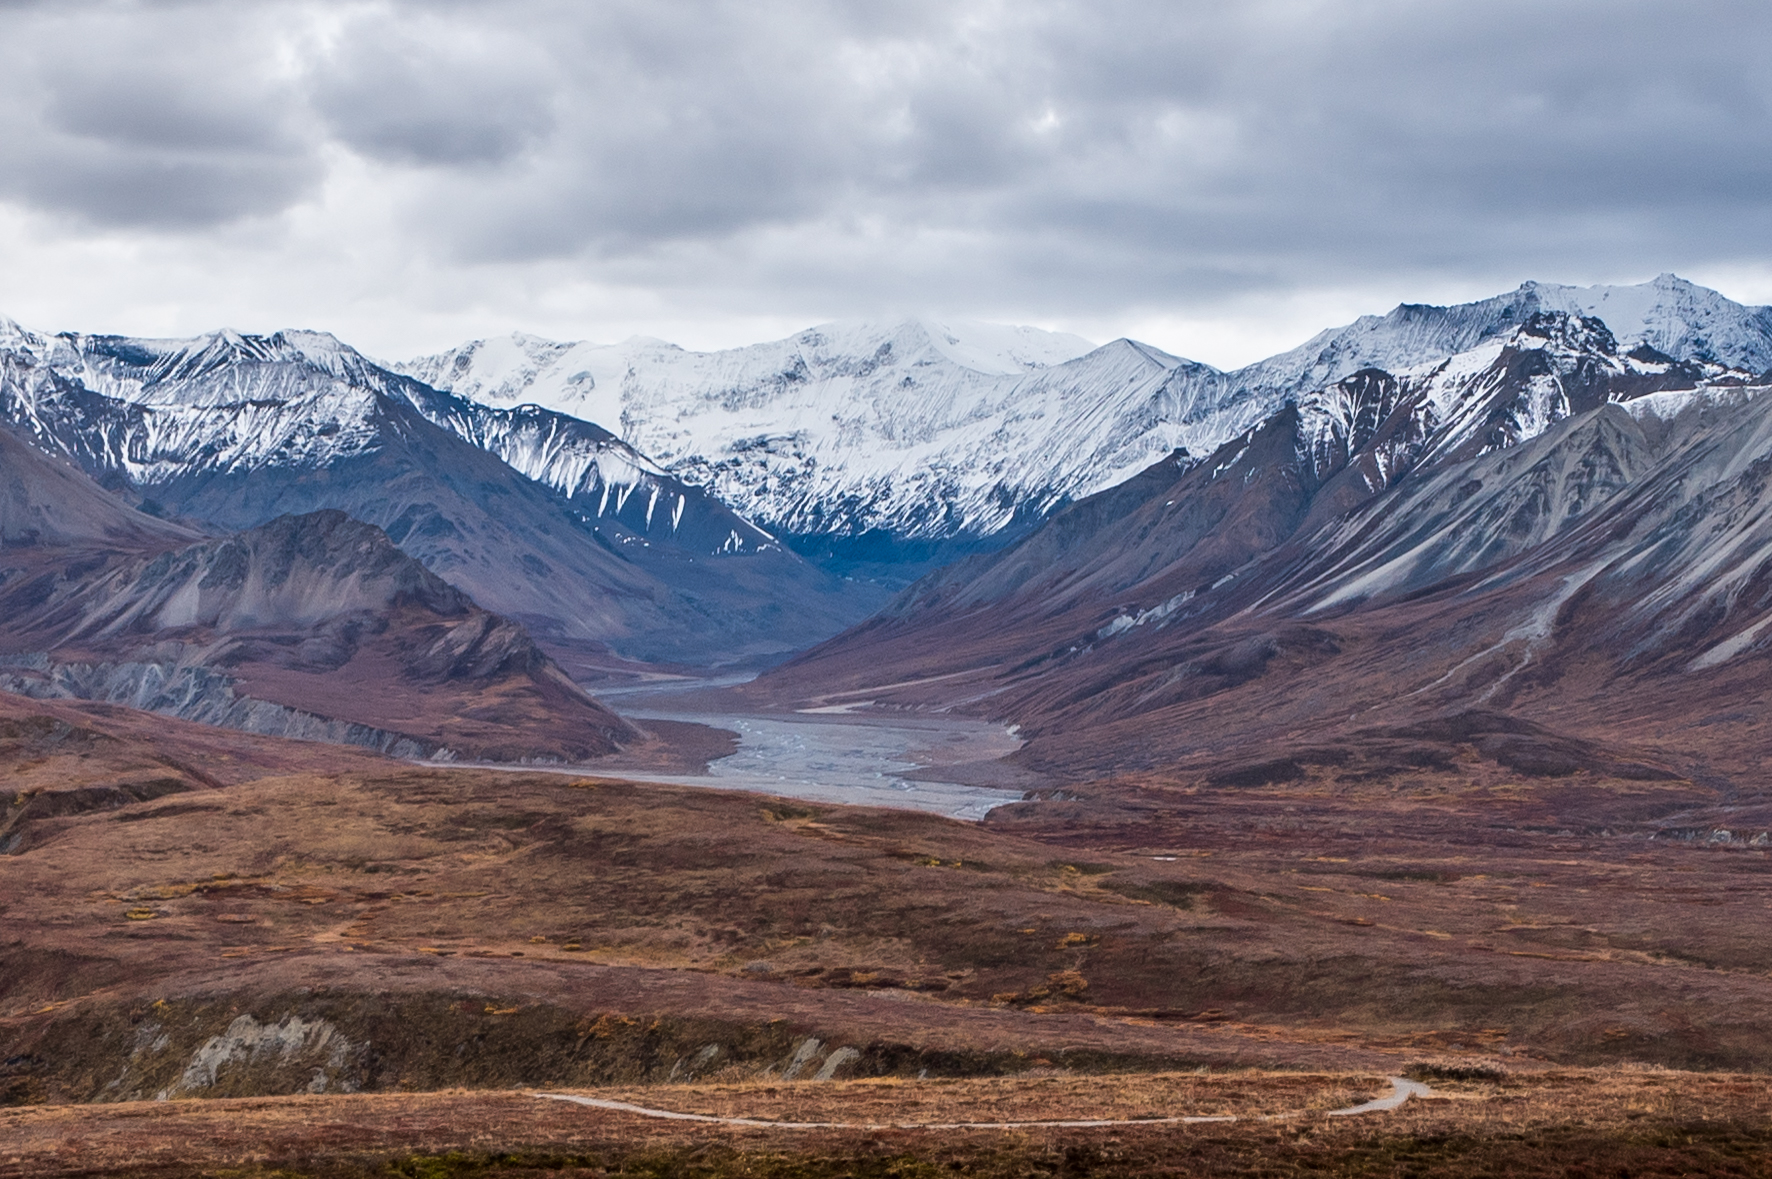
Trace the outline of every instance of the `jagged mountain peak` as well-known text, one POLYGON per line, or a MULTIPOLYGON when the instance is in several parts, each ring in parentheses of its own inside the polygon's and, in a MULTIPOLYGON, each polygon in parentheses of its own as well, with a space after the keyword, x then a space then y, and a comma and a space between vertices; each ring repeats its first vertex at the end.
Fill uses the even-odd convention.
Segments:
POLYGON ((1452 356, 1392 370, 1370 367, 1294 397, 1301 414, 1301 451, 1317 455, 1350 453, 1383 432, 1387 435, 1364 471, 1368 489, 1382 488, 1418 462, 1475 455, 1520 444, 1565 419, 1613 401, 1623 401, 1668 389, 1690 389, 1708 383, 1738 384, 1750 378, 1747 372, 1670 358, 1641 343, 1626 353, 1607 324, 1598 317, 1565 310, 1536 310, 1517 323, 1452 356))
POLYGON ((1772 308, 1744 306, 1714 291, 1667 272, 1646 283, 1626 286, 1606 285, 1578 287, 1536 282, 1526 285, 1543 309, 1568 311, 1604 319, 1625 349, 1643 343, 1677 359, 1688 359, 1759 372, 1772 366, 1772 308))
POLYGON ((1119 337, 1097 348, 1091 355, 1112 355, 1122 353, 1135 355, 1157 368, 1166 370, 1185 369, 1195 371, 1215 373, 1219 371, 1209 364, 1176 356, 1152 345, 1124 337, 1119 337))
POLYGON ((263 336, 226 329, 187 338, 143 338, 64 332, 32 349, 40 362, 111 396, 136 403, 168 407, 213 407, 246 401, 285 402, 324 393, 360 402, 385 386, 387 375, 369 359, 327 332, 289 329, 263 336))
POLYGON ((1576 287, 1530 280, 1512 291, 1474 302, 1445 306, 1404 302, 1384 315, 1366 315, 1345 326, 1321 332, 1298 347, 1237 371, 1231 379, 1254 392, 1269 389, 1279 395, 1320 387, 1367 366, 1396 372, 1468 352, 1486 342, 1508 335, 1540 313, 1565 313, 1602 320, 1624 351, 1643 343, 1676 360, 1691 360, 1759 373, 1772 365, 1772 308, 1743 306, 1717 292, 1666 273, 1649 282, 1632 286, 1576 287))
POLYGON ((167 376, 213 367, 217 363, 280 364, 306 363, 338 376, 372 364, 360 353, 328 332, 305 329, 282 329, 269 334, 244 333, 232 328, 224 328, 190 337, 151 338, 65 332, 58 335, 78 349, 144 368, 161 370, 167 376))
MULTIPOLYGON (((1677 359, 1643 341, 1620 337, 1603 318, 1577 310, 1536 310, 1521 322, 1495 334, 1475 348, 1441 359, 1396 370, 1403 377, 1424 377, 1440 373, 1462 376, 1484 367, 1502 365, 1517 377, 1533 375, 1520 365, 1535 362, 1545 373, 1554 369, 1567 375, 1582 367, 1587 381, 1602 372, 1616 378, 1659 376, 1692 385, 1704 382, 1739 383, 1752 377, 1752 370, 1690 358, 1677 359), (1529 354, 1542 358, 1529 363, 1520 359, 1529 354)), ((1636 395, 1636 390, 1623 390, 1614 400, 1636 395)))

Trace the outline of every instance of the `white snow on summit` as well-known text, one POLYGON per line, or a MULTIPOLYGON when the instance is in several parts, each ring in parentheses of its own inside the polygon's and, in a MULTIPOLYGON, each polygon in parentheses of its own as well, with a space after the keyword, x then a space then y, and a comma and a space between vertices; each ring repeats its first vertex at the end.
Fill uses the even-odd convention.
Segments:
MULTIPOLYGON (((1290 403, 1321 404, 1326 440, 1348 427, 1331 387, 1366 368, 1384 369, 1425 401, 1422 429, 1464 416, 1474 432, 1491 412, 1449 369, 1425 395, 1428 369, 1456 356, 1469 365, 1545 312, 1602 318, 1624 354, 1644 344, 1677 361, 1754 374, 1772 368, 1772 309, 1746 307, 1668 274, 1642 286, 1582 288, 1533 283, 1487 300, 1451 307, 1407 304, 1320 334, 1299 347, 1229 374, 1123 339, 1095 349, 1079 337, 1037 329, 929 319, 824 324, 779 341, 702 353, 638 336, 617 344, 559 343, 521 334, 483 341, 399 366, 400 378, 323 332, 287 331, 260 337, 225 331, 183 341, 80 335, 40 336, 0 320, 0 383, 9 416, 37 436, 80 448, 82 462, 147 483, 176 474, 273 465, 315 466, 377 446, 377 397, 392 397, 598 514, 629 512, 641 532, 684 521, 690 483, 768 531, 746 529, 747 544, 772 545, 771 534, 854 536, 876 530, 904 539, 982 538, 1037 521, 1061 504, 1114 485, 1178 448, 1203 457, 1290 403), (74 429, 89 411, 71 391, 80 387, 115 400, 109 426, 74 429)), ((1558 383, 1548 375, 1510 407, 1504 435, 1529 436, 1567 412, 1558 383)), ((1627 367, 1647 372, 1669 361, 1637 351, 1627 367)))
POLYGON ((1665 272, 1649 283, 1627 286, 1574 287, 1530 282, 1520 289, 1533 292, 1544 310, 1569 312, 1601 318, 1625 350, 1642 343, 1677 359, 1697 359, 1761 373, 1772 367, 1772 307, 1744 307, 1715 292, 1665 272))
POLYGON ((263 466, 318 467, 340 455, 362 453, 375 445, 373 392, 347 376, 372 367, 351 349, 320 333, 284 333, 262 338, 223 331, 189 340, 152 340, 102 336, 42 335, 9 323, 0 332, 0 411, 44 445, 140 483, 153 483, 204 470, 248 469, 263 466), (83 400, 86 390, 113 401, 102 410, 83 400), (61 427, 70 422, 86 424, 72 438, 61 427))
POLYGON ((393 367, 430 384, 490 404, 533 403, 604 424, 617 419, 606 411, 620 404, 609 397, 632 371, 659 367, 685 369, 714 378, 724 376, 739 380, 794 370, 797 363, 810 368, 825 367, 835 358, 873 357, 896 348, 896 360, 909 364, 928 364, 943 360, 977 374, 1013 376, 1073 360, 1096 347, 1079 336, 1039 329, 960 320, 940 322, 924 318, 890 325, 860 321, 823 324, 783 340, 713 353, 694 353, 653 337, 632 337, 617 344, 560 343, 521 333, 476 341, 455 350, 393 367))
POLYGON ((1541 311, 1596 317, 1604 321, 1625 352, 1643 343, 1677 360, 1695 360, 1758 373, 1772 367, 1772 307, 1748 307, 1673 275, 1665 274, 1650 282, 1632 286, 1575 287, 1529 281, 1510 293, 1451 307, 1405 303, 1383 316, 1364 316, 1345 327, 1323 331, 1306 343, 1231 374, 1231 379, 1253 391, 1301 392, 1323 386, 1366 367, 1395 372, 1466 352, 1513 330, 1541 311))
POLYGON ((1096 350, 1079 337, 1027 328, 912 319, 898 324, 840 323, 813 328, 781 341, 701 354, 642 337, 614 345, 558 344, 523 335, 484 341, 398 367, 419 380, 490 405, 537 404, 603 425, 680 477, 704 487, 748 517, 789 532, 854 534, 877 528, 912 537, 990 535, 1025 513, 1042 514, 1079 487, 1106 487, 1168 452, 1157 401, 1177 358, 1123 340, 1096 350))

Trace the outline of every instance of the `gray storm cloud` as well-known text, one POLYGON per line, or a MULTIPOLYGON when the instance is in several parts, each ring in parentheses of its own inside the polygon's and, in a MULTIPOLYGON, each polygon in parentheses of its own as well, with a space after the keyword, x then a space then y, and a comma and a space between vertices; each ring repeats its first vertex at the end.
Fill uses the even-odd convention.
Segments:
POLYGON ((1499 281, 1772 259, 1772 7, 1756 0, 1478 2, 1249 0, 1242 2, 671 3, 666 0, 222 4, 186 3, 0 4, 0 198, 98 229, 200 234, 303 207, 349 159, 400 194, 393 228, 414 252, 464 265, 566 261, 614 282, 842 307, 929 298, 1079 311, 1400 273, 1463 273, 1499 281))
POLYGON ((553 124, 553 103, 564 82, 551 55, 521 36, 496 28, 425 14, 380 13, 349 26, 333 51, 312 64, 309 93, 327 131, 352 149, 387 163, 448 168, 506 163, 548 134, 553 124))
POLYGON ((244 216, 277 212, 310 192, 321 176, 312 126, 258 15, 219 7, 171 6, 135 9, 34 5, 0 9, 0 126, 7 147, 0 192, 34 205, 104 224, 199 228, 244 216))

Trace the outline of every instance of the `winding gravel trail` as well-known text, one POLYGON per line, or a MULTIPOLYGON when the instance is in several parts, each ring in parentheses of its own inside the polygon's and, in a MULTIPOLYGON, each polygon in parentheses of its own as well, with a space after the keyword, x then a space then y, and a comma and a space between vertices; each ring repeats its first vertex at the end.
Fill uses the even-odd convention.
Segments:
MULTIPOLYGON (((1041 1128, 1087 1128, 1132 1125, 1227 1123, 1242 1120, 1276 1120, 1297 1115, 1291 1114, 1266 1115, 1244 1119, 1234 1115, 1120 1119, 1095 1119, 977 1122, 859 1123, 837 1122, 795 1122, 695 1114, 651 1108, 620 1101, 567 1094, 536 1092, 533 1096, 659 1119, 748 1127, 788 1129, 919 1129, 940 1130, 1041 1128)), ((1412 1096, 1429 1096, 1429 1086, 1399 1077, 1391 1077, 1392 1093, 1356 1106, 1328 1112, 1326 1116, 1348 1116, 1396 1110, 1412 1096)))

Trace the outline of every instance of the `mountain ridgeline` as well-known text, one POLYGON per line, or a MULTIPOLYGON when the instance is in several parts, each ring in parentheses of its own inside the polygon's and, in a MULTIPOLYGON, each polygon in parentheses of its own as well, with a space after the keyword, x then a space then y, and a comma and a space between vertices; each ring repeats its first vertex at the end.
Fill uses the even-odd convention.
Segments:
POLYGON ((1772 309, 1745 307, 1671 275, 1637 287, 1578 288, 1532 283, 1492 299, 1454 307, 1408 305, 1321 334, 1295 349, 1229 373, 1125 339, 1095 349, 1074 336, 961 322, 849 323, 822 325, 785 340, 715 353, 694 353, 646 338, 609 345, 556 343, 525 336, 479 341, 399 367, 429 384, 493 406, 536 404, 604 424, 677 476, 696 484, 805 553, 858 556, 888 580, 928 569, 930 560, 999 546, 1024 534, 1059 507, 1122 482, 1177 448, 1202 456, 1284 406, 1368 367, 1394 372, 1445 359, 1507 335, 1543 312, 1602 318, 1626 353, 1640 346, 1694 364, 1761 372, 1772 366, 1772 309), (910 559, 897 571, 880 569, 895 547, 910 559))

